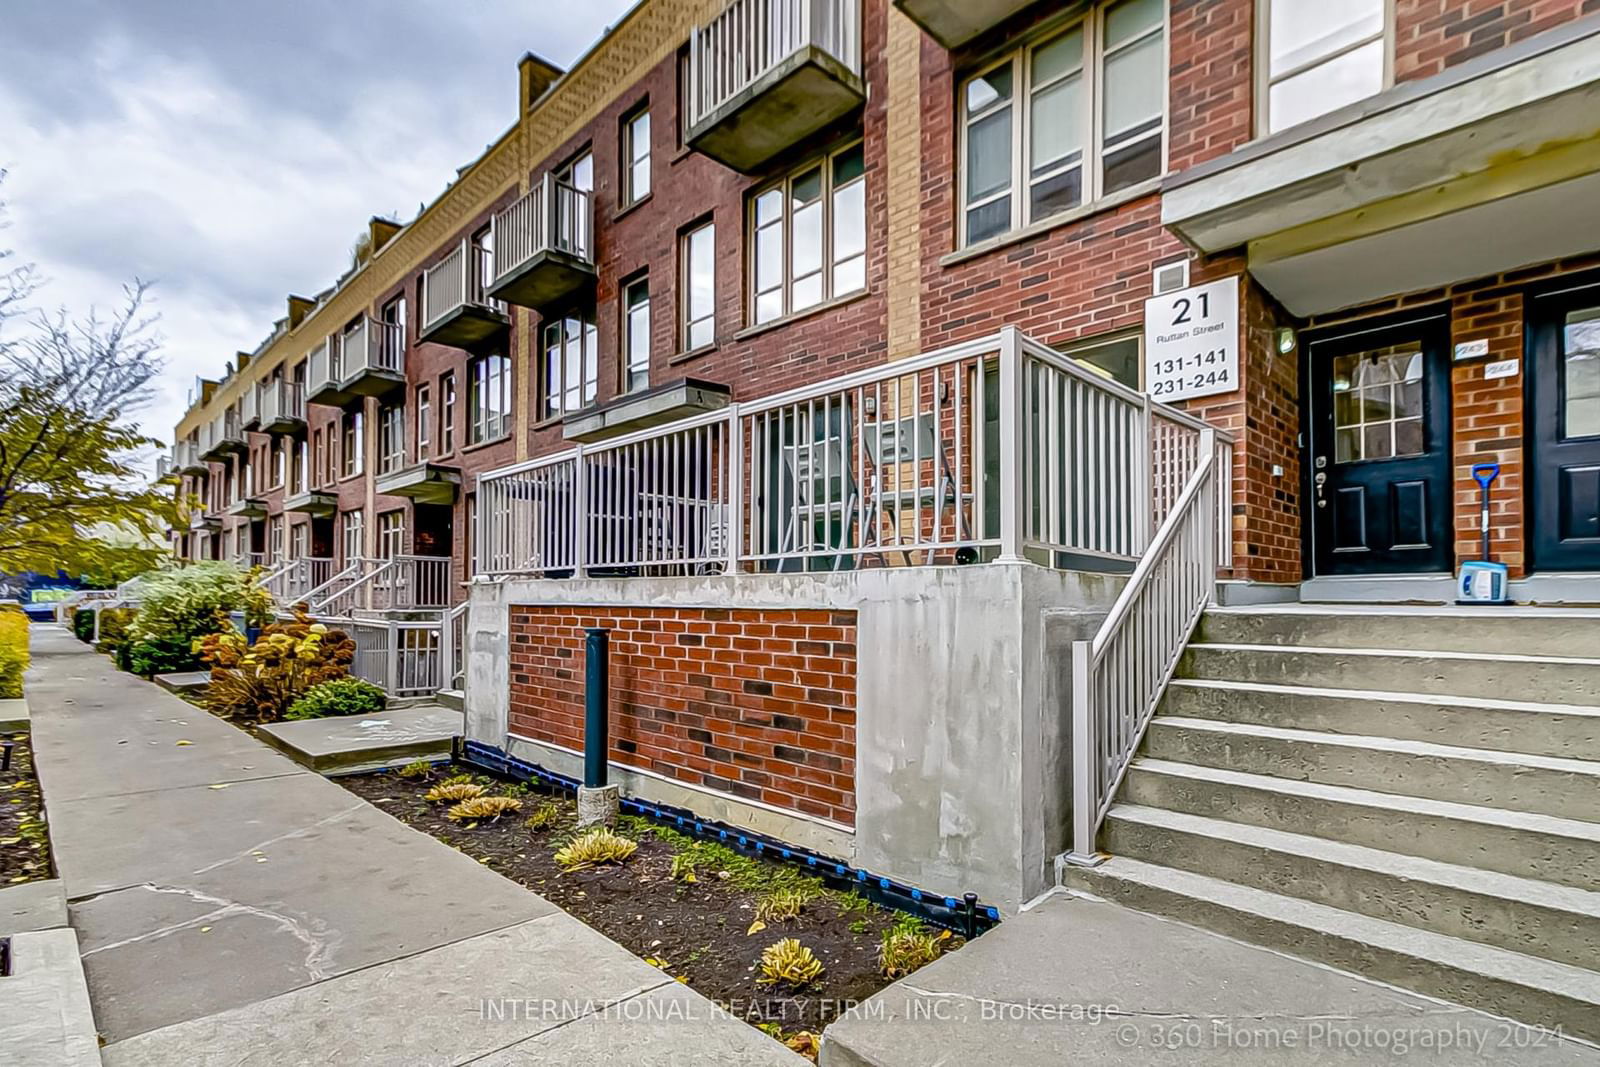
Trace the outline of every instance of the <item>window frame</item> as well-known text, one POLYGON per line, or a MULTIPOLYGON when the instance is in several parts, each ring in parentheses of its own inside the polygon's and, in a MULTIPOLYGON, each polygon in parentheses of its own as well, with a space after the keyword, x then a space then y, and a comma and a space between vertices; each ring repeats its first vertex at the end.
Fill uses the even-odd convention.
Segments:
MULTIPOLYGON (((1279 82, 1334 60, 1347 53, 1365 46, 1378 38, 1367 37, 1322 56, 1315 63, 1303 64, 1278 77, 1271 74, 1271 8, 1274 0, 1257 0, 1254 16, 1254 44, 1252 50, 1253 77, 1252 82, 1253 102, 1252 120, 1254 136, 1258 139, 1272 136, 1270 97, 1272 86, 1279 82)), ((1396 22, 1396 0, 1383 0, 1383 65, 1378 93, 1395 86, 1396 22)), ((1282 129, 1289 130, 1339 108, 1335 108, 1282 129)))
POLYGON ((341 549, 344 554, 342 561, 344 566, 349 566, 354 559, 363 557, 365 546, 364 508, 355 508, 341 513, 340 519, 341 549), (351 552, 352 532, 356 543, 354 553, 351 552))
POLYGON ((381 476, 391 474, 406 467, 405 436, 407 409, 403 403, 379 405, 378 414, 378 440, 377 473, 381 476))
POLYGON ((535 357, 537 380, 535 384, 535 403, 536 419, 539 424, 552 423, 568 416, 597 406, 599 402, 599 341, 596 317, 590 308, 575 308, 566 313, 540 322, 538 340, 535 357), (579 381, 579 399, 576 407, 565 407, 566 385, 566 351, 568 343, 565 333, 567 322, 579 322, 580 358, 585 361, 584 372, 579 381), (557 377, 559 403, 552 407, 549 392, 549 345, 546 334, 553 329, 562 329, 560 373, 557 377), (594 387, 594 396, 586 401, 583 395, 592 380, 594 387), (586 374, 591 360, 596 371, 592 379, 586 374), (589 338, 594 346, 589 347, 589 338))
POLYGON ((364 411, 360 409, 342 413, 340 420, 340 480, 361 476, 365 474, 365 434, 364 411))
POLYGON ((429 383, 422 383, 416 386, 414 394, 415 429, 415 449, 417 463, 426 462, 432 458, 432 393, 429 383))
POLYGON ((619 324, 619 392, 625 395, 645 390, 650 386, 652 355, 652 307, 648 273, 640 273, 623 284, 620 291, 619 324), (633 364, 633 346, 636 339, 633 318, 635 307, 631 302, 634 290, 643 287, 643 381, 635 385, 634 378, 636 370, 633 364))
POLYGON ((746 328, 766 327, 870 290, 871 283, 867 268, 870 263, 871 226, 865 186, 869 176, 865 156, 865 142, 862 136, 853 135, 828 149, 787 169, 782 175, 752 188, 744 199, 744 251, 748 262, 744 312, 746 328), (823 288, 819 300, 798 309, 793 307, 794 265, 792 190, 794 179, 820 167, 821 188, 817 202, 822 206, 820 278, 823 288), (857 183, 863 184, 863 285, 841 293, 834 291, 834 274, 838 264, 834 257, 834 197, 838 190, 857 183), (782 312, 764 321, 758 317, 759 279, 759 238, 762 228, 757 225, 757 202, 773 190, 781 191, 781 217, 778 224, 782 239, 782 312), (859 148, 863 153, 862 173, 841 184, 834 184, 835 162, 839 157, 859 148))
POLYGON ((1103 192, 1105 159, 1104 131, 1105 43, 1106 14, 1127 0, 1105 0, 1068 15, 1050 20, 967 68, 955 81, 954 112, 955 132, 954 247, 957 252, 1004 242, 1020 233, 1061 225, 1156 188, 1170 170, 1171 0, 1163 0, 1161 22, 1163 87, 1160 125, 1160 165, 1155 175, 1109 193, 1103 192), (1085 45, 1081 68, 1083 146, 1080 156, 1080 196, 1077 204, 1033 219, 1029 199, 1032 183, 1029 163, 1032 145, 1031 105, 1033 96, 1032 59, 1039 50, 1076 29, 1082 29, 1085 45), (1011 124, 1011 221, 1008 228, 969 242, 967 219, 971 206, 966 199, 969 119, 965 92, 973 81, 1007 65, 1012 65, 1011 124))
POLYGON ((1054 343, 1050 347, 1062 357, 1084 366, 1093 373, 1104 376, 1107 380, 1138 392, 1143 392, 1146 377, 1144 335, 1143 327, 1135 327, 1076 337, 1070 340, 1054 343), (1130 340, 1136 342, 1137 356, 1135 364, 1139 383, 1132 385, 1118 380, 1104 367, 1086 358, 1088 352, 1130 340))
POLYGON ((625 114, 621 121, 621 150, 619 154, 620 183, 623 207, 630 207, 649 197, 653 191, 654 163, 652 139, 654 124, 649 103, 645 101, 625 114), (642 156, 637 151, 639 146, 637 124, 642 119, 646 124, 642 156), (644 170, 644 187, 641 192, 637 182, 637 171, 642 162, 644 170))
POLYGON ((679 302, 677 331, 678 335, 677 347, 681 355, 708 350, 716 346, 717 290, 716 281, 716 226, 714 218, 709 218, 680 232, 678 258, 679 302), (711 292, 710 307, 706 314, 694 318, 691 260, 694 240, 703 234, 711 241, 711 292), (691 344, 694 326, 709 321, 711 333, 711 340, 696 346, 691 344))
POLYGON ((456 448, 455 436, 456 430, 456 422, 455 417, 457 400, 456 375, 453 370, 441 374, 439 381, 440 405, 440 458, 452 455, 456 448))
POLYGON ((377 514, 376 543, 377 559, 393 559, 406 555, 405 546, 407 532, 405 508, 393 508, 377 514))
POLYGON ((467 433, 465 447, 471 447, 499 440, 511 432, 513 388, 511 359, 506 355, 498 352, 488 352, 473 357, 467 361, 467 433), (493 390, 492 382, 498 382, 501 405, 497 416, 484 416, 484 401, 493 390), (490 365, 493 360, 498 372, 487 377, 480 393, 479 370, 490 365))

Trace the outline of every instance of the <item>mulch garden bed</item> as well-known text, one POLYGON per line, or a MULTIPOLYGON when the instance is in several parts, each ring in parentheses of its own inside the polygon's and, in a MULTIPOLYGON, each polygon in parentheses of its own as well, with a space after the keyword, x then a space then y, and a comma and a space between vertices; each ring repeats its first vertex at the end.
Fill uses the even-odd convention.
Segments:
POLYGON ((0 735, 0 741, 12 744, 10 768, 0 772, 0 887, 49 878, 52 874, 41 789, 34 771, 28 734, 0 735))
POLYGON ((437 838, 534 891, 763 1031, 814 1057, 816 1035, 853 1002, 870 996, 895 980, 885 973, 879 955, 888 931, 900 932, 899 946, 909 948, 893 978, 963 943, 961 938, 854 894, 827 889, 822 881, 793 866, 761 860, 636 816, 621 815, 615 831, 639 846, 624 862, 565 871, 554 853, 578 835, 574 799, 501 780, 465 766, 433 766, 423 777, 420 763, 406 770, 332 779, 411 826, 437 838), (454 821, 446 816, 451 804, 424 799, 430 788, 464 775, 493 795, 517 796, 522 808, 488 821, 454 821), (762 952, 781 938, 797 938, 824 967, 820 975, 800 988, 760 982, 762 952), (784 899, 805 901, 797 916, 775 919, 766 910, 784 899), (535 813, 548 824, 535 829, 528 822, 535 813))

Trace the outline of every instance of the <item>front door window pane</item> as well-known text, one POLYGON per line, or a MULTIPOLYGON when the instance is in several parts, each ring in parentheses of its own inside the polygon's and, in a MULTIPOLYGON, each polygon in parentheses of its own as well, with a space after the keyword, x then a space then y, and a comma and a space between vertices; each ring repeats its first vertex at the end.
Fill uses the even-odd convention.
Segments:
POLYGON ((1412 343, 1374 351, 1349 354, 1335 358, 1333 379, 1334 405, 1335 460, 1340 463, 1407 457, 1427 452, 1422 420, 1424 361, 1420 348, 1412 343))
POLYGON ((1563 402, 1563 437, 1570 438, 1600 436, 1600 308, 1591 308, 1568 313, 1563 338, 1562 386, 1563 402))

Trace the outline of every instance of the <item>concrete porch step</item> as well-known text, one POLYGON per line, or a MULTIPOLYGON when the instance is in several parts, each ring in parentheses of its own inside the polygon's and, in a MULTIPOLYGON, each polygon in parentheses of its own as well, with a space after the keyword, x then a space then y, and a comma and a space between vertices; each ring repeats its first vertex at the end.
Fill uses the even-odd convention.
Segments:
POLYGON ((1500 752, 1420 741, 1216 721, 1164 715, 1151 720, 1143 752, 1152 758, 1311 782, 1600 823, 1600 762, 1500 752))
POLYGON ((1177 868, 1385 920, 1600 971, 1600 893, 1342 842, 1167 810, 1117 804, 1108 813, 1101 844, 1113 855, 1177 868))
POLYGON ((1206 643, 1263 644, 1376 649, 1590 657, 1600 654, 1600 611, 1530 607, 1439 607, 1366 605, 1350 609, 1313 605, 1286 605, 1267 608, 1215 608, 1203 614, 1196 639, 1206 643))
POLYGON ((1170 683, 1161 708, 1161 715, 1443 743, 1462 747, 1600 761, 1600 708, 1484 697, 1452 696, 1207 679, 1179 679, 1170 683))
POLYGON ((1130 767, 1119 798, 1122 802, 1309 835, 1591 890, 1600 890, 1600 823, 1477 806, 1140 757, 1130 767))
POLYGON ((1193 644, 1184 652, 1177 671, 1177 677, 1459 696, 1513 697, 1524 700, 1592 707, 1600 690, 1600 659, 1593 658, 1452 652, 1430 652, 1255 644, 1193 644))
POLYGON ((1600 1040, 1600 973, 1214 878, 1202 874, 1116 856, 1097 868, 1066 868, 1063 873, 1064 884, 1136 909, 1199 925, 1222 934, 1335 966, 1386 982, 1590 1040, 1600 1040))
POLYGON ((323 774, 349 773, 403 765, 418 759, 445 759, 451 755, 453 738, 463 733, 463 712, 434 704, 415 704, 407 706, 392 706, 380 713, 275 723, 260 727, 257 736, 303 765, 323 774))

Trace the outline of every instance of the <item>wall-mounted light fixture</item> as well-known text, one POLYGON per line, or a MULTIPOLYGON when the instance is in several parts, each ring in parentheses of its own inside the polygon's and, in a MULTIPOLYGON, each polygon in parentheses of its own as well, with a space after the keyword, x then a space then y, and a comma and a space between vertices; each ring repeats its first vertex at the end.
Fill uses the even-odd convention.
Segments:
POLYGON ((1291 327, 1280 327, 1276 332, 1276 345, 1279 355, 1287 355, 1294 351, 1297 343, 1296 331, 1291 327))

